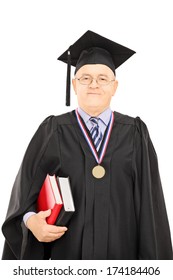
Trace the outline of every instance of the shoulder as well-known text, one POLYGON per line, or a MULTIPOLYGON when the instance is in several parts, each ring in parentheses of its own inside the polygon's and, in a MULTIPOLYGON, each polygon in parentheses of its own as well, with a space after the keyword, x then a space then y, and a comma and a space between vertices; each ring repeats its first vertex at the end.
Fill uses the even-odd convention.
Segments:
POLYGON ((135 118, 121 113, 114 111, 115 121, 117 123, 123 124, 126 125, 135 125, 135 118))
POLYGON ((149 134, 147 126, 143 120, 139 117, 134 117, 120 113, 115 111, 114 113, 115 117, 115 123, 118 123, 124 125, 131 125, 137 133, 146 138, 149 134))
POLYGON ((51 115, 45 118, 41 124, 40 123, 40 127, 43 127, 41 128, 52 130, 52 132, 55 130, 57 130, 57 127, 60 125, 67 125, 72 124, 71 118, 74 114, 73 110, 72 112, 68 112, 60 115, 51 115))

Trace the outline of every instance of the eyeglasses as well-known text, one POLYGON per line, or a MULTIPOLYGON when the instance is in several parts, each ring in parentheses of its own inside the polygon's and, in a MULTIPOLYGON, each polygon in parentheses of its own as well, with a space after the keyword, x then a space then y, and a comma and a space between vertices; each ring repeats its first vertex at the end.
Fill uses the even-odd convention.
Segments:
POLYGON ((79 78, 75 77, 77 78, 74 78, 78 80, 80 84, 85 85, 90 85, 93 81, 94 80, 96 81, 98 85, 103 86, 107 85, 112 82, 116 80, 115 79, 111 80, 106 76, 101 75, 96 78, 96 79, 89 75, 84 75, 79 78))

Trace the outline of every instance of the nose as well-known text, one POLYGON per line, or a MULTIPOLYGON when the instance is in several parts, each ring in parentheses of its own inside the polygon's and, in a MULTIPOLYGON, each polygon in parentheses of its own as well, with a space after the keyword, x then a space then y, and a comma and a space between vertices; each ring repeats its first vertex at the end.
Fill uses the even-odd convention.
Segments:
POLYGON ((89 87, 94 88, 99 87, 98 83, 97 83, 96 79, 93 78, 89 86, 89 87))

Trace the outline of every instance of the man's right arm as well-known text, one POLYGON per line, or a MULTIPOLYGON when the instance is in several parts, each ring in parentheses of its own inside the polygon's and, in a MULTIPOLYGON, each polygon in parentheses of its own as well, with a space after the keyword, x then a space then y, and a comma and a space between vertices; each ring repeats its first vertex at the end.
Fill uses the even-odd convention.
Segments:
POLYGON ((67 228, 62 226, 51 225, 47 224, 46 219, 51 213, 50 209, 45 211, 41 211, 37 213, 33 212, 29 212, 25 214, 23 218, 26 226, 33 234, 37 239, 38 241, 43 242, 51 242, 59 238, 64 235, 67 230, 67 228))

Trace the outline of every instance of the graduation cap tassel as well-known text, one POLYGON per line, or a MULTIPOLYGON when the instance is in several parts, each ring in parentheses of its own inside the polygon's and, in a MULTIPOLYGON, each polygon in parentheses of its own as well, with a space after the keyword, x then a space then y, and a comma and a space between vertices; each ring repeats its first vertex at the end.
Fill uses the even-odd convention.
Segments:
POLYGON ((66 88, 66 106, 70 106, 70 92, 71 76, 71 58, 70 47, 68 50, 67 65, 67 73, 66 88))

